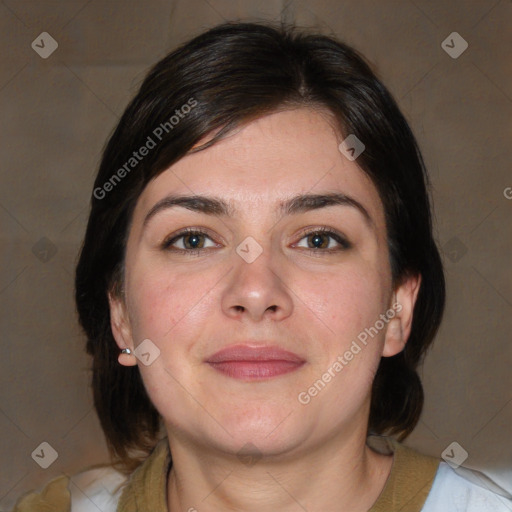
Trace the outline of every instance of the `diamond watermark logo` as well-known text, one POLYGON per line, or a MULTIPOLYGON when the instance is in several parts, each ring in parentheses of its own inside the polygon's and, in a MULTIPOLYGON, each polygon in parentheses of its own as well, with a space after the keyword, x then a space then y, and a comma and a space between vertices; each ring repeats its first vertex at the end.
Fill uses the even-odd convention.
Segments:
POLYGON ((57 252, 57 248, 51 240, 46 237, 43 237, 35 243, 32 248, 32 252, 41 262, 45 263, 51 260, 57 252))
POLYGON ((38 53, 41 58, 46 59, 58 48, 58 43, 50 34, 46 32, 41 32, 31 44, 32 49, 37 53, 38 53))
POLYGON ((456 468, 460 466, 468 457, 468 452, 458 443, 454 441, 442 452, 442 457, 452 468, 456 468))
POLYGON ((462 259, 468 251, 467 247, 456 237, 452 237, 443 247, 445 253, 448 259, 454 263, 455 263, 462 259))
POLYGON ((451 58, 456 59, 465 52, 469 45, 467 41, 457 32, 453 32, 440 44, 443 49, 451 58))
POLYGON ((359 138, 355 134, 350 134, 347 138, 343 140, 339 147, 340 152, 350 161, 354 161, 362 154, 365 149, 365 146, 359 138))
POLYGON ((248 466, 252 466, 258 462, 262 458, 262 454, 258 448, 252 443, 248 442, 237 452, 237 457, 244 465, 248 466))
POLYGON ((31 457, 41 468, 46 469, 58 458, 58 454, 56 450, 47 442, 43 442, 32 452, 31 457))
POLYGON ((255 261, 262 253, 263 249, 259 243, 253 238, 249 236, 246 238, 237 246, 236 251, 247 263, 251 263, 255 261))
POLYGON ((158 347, 149 339, 145 339, 136 347, 134 351, 134 355, 146 366, 151 365, 160 355, 160 351, 158 347))

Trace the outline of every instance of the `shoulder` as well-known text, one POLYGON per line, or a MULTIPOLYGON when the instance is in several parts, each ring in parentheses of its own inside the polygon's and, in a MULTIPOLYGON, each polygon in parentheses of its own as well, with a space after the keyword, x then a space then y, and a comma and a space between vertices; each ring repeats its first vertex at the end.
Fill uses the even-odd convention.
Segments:
POLYGON ((510 512, 512 508, 512 498, 508 492, 501 488, 484 474, 467 468, 460 467, 455 470, 447 462, 441 462, 429 493, 421 512, 510 512))
POLYGON ((372 446, 376 441, 387 450, 377 450, 383 453, 392 452, 394 456, 393 466, 385 486, 371 512, 387 512, 398 510, 404 510, 418 512, 512 512, 512 496, 507 484, 507 478, 501 479, 503 487, 498 484, 498 475, 489 476, 480 471, 459 466, 455 469, 442 459, 423 454, 391 438, 381 437, 373 439, 372 446))
POLYGON ((68 476, 61 476, 50 481, 41 492, 31 492, 24 495, 19 498, 11 512, 34 512, 42 510, 50 512, 69 512, 71 505, 71 496, 67 486, 69 481, 68 476))
POLYGON ((68 486, 71 496, 71 512, 97 512, 98 509, 104 512, 115 512, 121 493, 128 478, 110 466, 101 468, 88 470, 73 476, 69 480, 68 486))
POLYGON ((39 492, 31 492, 19 498, 12 512, 38 512, 42 510, 49 512, 96 512, 100 510, 104 512, 115 512, 122 491, 127 480, 126 476, 109 466, 98 468, 90 469, 71 476, 63 475, 52 480, 39 492))

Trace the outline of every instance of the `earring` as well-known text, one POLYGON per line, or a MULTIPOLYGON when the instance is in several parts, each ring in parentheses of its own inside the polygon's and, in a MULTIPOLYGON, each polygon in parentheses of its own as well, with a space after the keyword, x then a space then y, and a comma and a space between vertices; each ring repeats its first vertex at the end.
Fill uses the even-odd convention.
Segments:
POLYGON ((127 348, 122 348, 118 356, 118 363, 124 366, 133 366, 137 364, 135 355, 131 349, 127 348))

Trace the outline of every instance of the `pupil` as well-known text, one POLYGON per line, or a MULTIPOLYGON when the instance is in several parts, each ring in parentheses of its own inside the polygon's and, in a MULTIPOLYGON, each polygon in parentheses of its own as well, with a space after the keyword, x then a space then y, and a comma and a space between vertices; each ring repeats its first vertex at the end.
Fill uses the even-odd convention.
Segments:
POLYGON ((317 248, 322 246, 322 235, 317 234, 315 235, 314 235, 312 240, 315 247, 317 247, 317 248), (318 241, 318 245, 317 243, 318 241))
POLYGON ((189 243, 190 246, 191 244, 192 248, 196 248, 199 244, 199 236, 197 235, 191 235, 188 237, 189 243), (192 243, 191 241, 192 239, 192 243))

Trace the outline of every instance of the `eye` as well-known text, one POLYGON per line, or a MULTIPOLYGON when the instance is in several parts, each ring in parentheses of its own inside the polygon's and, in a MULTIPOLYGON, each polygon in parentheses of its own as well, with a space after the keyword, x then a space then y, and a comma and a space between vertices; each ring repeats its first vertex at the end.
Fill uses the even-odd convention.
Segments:
POLYGON ((215 247, 216 245, 208 234, 207 232, 199 229, 187 228, 165 240, 162 245, 163 249, 170 251, 180 252, 192 254, 197 254, 201 251, 210 247, 215 247), (205 239, 208 239, 213 242, 210 246, 205 246, 205 239))
POLYGON ((342 251, 351 248, 352 246, 341 233, 326 227, 321 227, 313 229, 307 228, 301 233, 302 236, 300 240, 305 240, 305 245, 296 244, 297 247, 303 247, 307 249, 312 253, 324 252, 328 253, 342 251))

